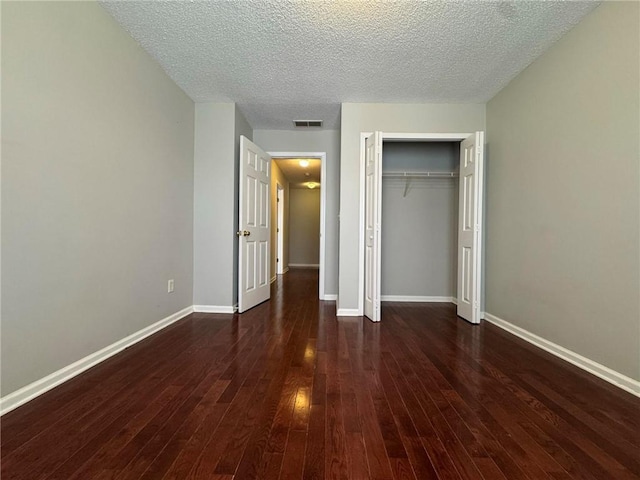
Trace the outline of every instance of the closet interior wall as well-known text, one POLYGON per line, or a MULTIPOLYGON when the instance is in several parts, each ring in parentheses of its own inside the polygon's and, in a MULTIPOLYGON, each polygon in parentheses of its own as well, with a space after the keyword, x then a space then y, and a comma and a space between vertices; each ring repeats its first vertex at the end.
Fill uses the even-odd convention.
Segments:
POLYGON ((418 172, 459 172, 460 142, 398 142, 386 141, 383 145, 382 168, 383 176, 382 180, 381 283, 381 301, 426 301, 435 297, 455 298, 457 294, 458 177, 430 177, 409 175, 418 172), (390 174, 403 172, 410 174, 405 178, 390 174))

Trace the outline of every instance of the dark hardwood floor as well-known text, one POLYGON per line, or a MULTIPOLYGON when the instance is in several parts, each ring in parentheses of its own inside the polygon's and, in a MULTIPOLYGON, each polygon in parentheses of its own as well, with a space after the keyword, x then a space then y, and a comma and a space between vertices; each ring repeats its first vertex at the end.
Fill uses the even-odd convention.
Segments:
POLYGON ((385 304, 380 325, 358 318, 335 318, 335 304, 317 301, 317 272, 296 270, 274 283, 271 300, 242 315, 194 314, 6 415, 1 419, 1 471, 3 480, 72 479, 417 479, 640 479, 640 400, 486 323, 475 327, 457 318, 452 304, 385 304))

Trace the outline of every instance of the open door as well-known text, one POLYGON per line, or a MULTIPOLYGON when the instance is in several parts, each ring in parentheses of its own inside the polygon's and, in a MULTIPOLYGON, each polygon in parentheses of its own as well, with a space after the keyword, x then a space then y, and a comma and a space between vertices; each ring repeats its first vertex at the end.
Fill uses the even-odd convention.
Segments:
POLYGON ((484 132, 477 132, 461 142, 459 198, 458 259, 458 296, 457 315, 472 323, 480 323, 481 267, 481 238, 484 159, 484 132))
POLYGON ((237 234, 239 239, 238 260, 238 311, 241 313, 270 298, 269 266, 270 262, 270 174, 271 157, 260 148, 245 137, 240 136, 239 188, 239 225, 237 234))
POLYGON ((366 171, 365 190, 365 248, 364 271, 365 282, 364 289, 364 315, 374 322, 380 321, 380 293, 381 255, 380 242, 382 203, 381 199, 382 187, 382 132, 376 132, 366 139, 365 160, 366 171))

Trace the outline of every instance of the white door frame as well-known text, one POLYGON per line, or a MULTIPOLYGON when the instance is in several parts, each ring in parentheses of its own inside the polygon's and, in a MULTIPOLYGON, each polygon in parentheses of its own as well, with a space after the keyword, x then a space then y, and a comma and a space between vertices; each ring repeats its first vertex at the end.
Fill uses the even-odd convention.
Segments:
MULTIPOLYGON (((358 316, 364 316, 364 262, 365 250, 364 245, 365 215, 364 211, 365 207, 366 154, 366 138, 375 132, 361 132, 360 137, 360 184, 359 207, 359 230, 358 271, 358 316)), ((427 141, 460 142, 474 133, 424 133, 382 132, 382 140, 411 141, 427 141)), ((479 254, 482 256, 482 250, 479 254)))
POLYGON ((320 187, 320 241, 319 264, 319 300, 325 300, 325 246, 326 202, 326 152, 268 152, 272 159, 291 158, 304 158, 319 159, 321 162, 320 187))
POLYGON ((277 257, 276 266, 276 274, 283 274, 284 272, 284 220, 284 195, 283 197, 284 188, 276 181, 276 190, 277 206, 276 211, 277 219, 276 226, 277 230, 276 239, 277 244, 276 259, 277 257))

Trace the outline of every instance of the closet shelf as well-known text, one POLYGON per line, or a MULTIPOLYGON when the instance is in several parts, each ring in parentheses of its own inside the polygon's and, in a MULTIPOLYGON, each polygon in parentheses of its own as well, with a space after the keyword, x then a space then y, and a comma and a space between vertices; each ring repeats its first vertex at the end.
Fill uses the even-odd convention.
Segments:
POLYGON ((442 172, 443 171, 435 172, 397 172, 390 171, 386 172, 382 172, 382 177, 389 178, 405 178, 405 186, 403 196, 405 198, 408 193, 411 179, 416 178, 453 178, 458 177, 458 171, 442 172))
POLYGON ((450 172, 443 172, 382 172, 382 177, 399 178, 429 177, 434 178, 449 178, 458 177, 458 172, 454 171, 450 172))

